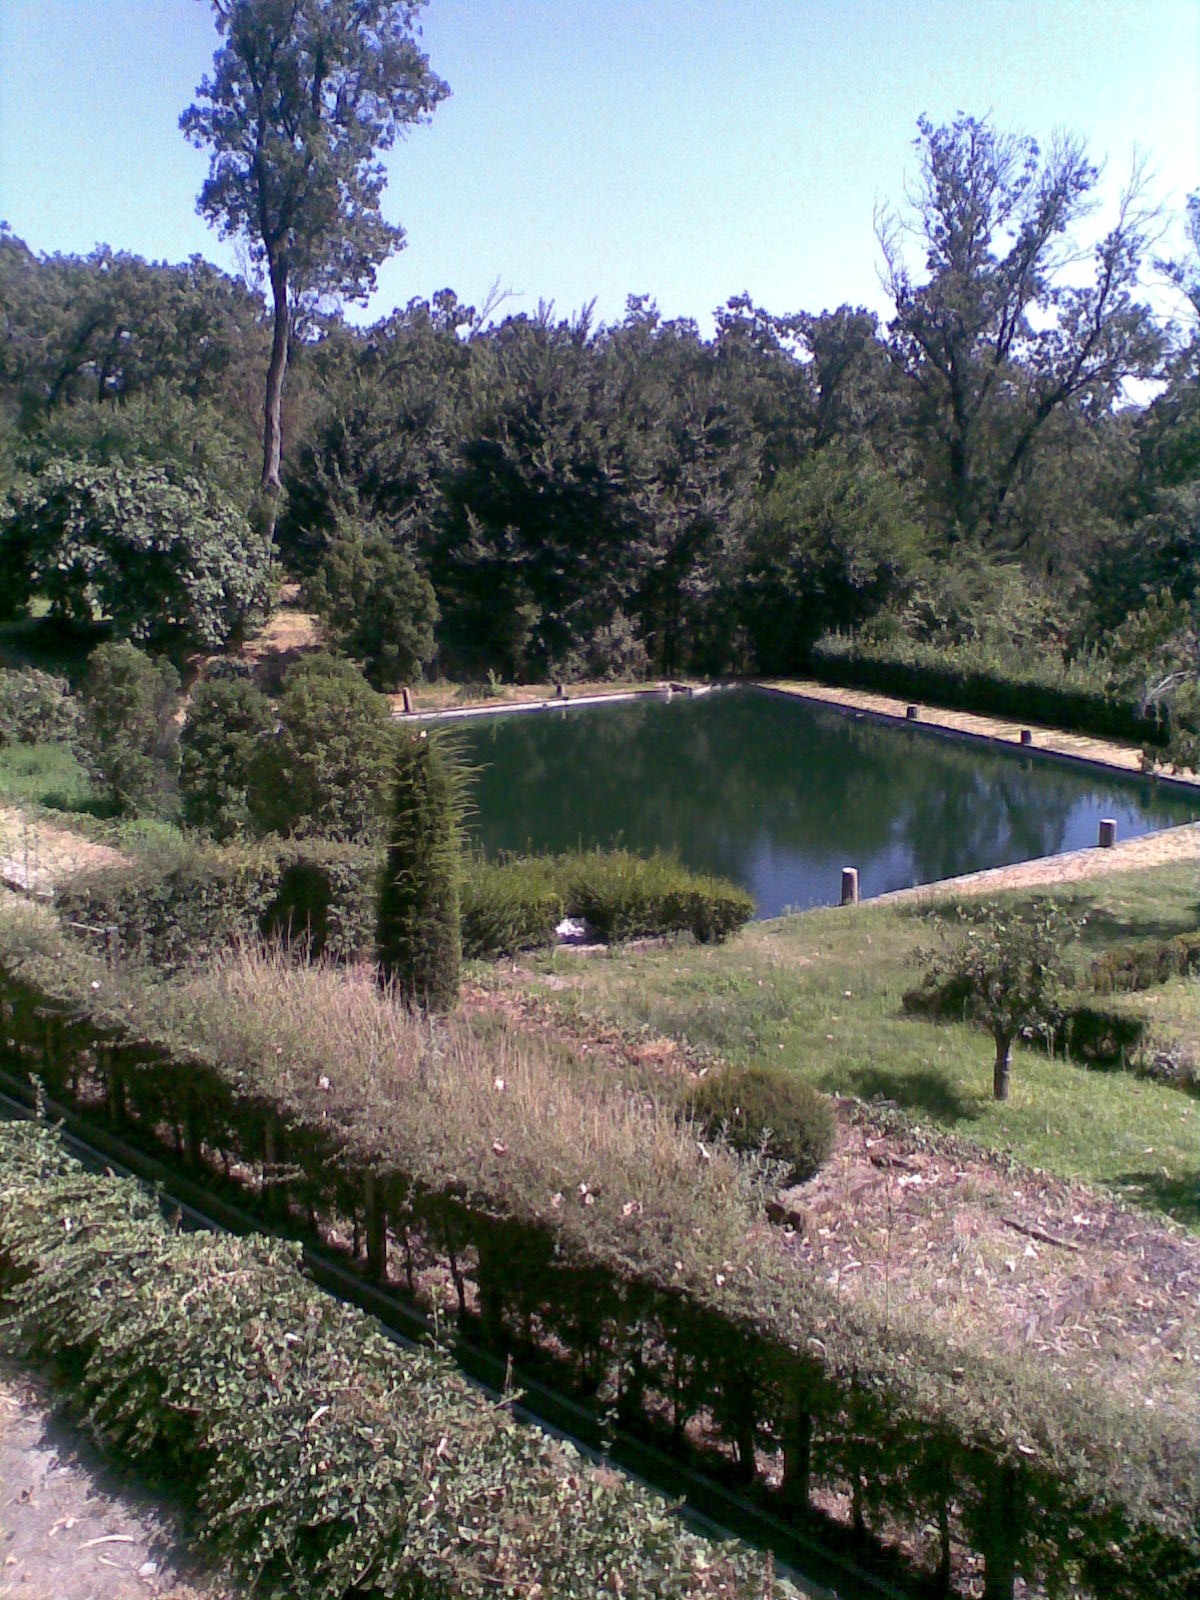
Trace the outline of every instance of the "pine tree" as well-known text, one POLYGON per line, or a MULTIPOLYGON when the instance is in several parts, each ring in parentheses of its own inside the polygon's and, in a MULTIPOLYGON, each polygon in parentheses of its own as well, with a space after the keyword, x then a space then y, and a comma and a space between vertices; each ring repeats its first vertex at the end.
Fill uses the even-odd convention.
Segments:
POLYGON ((464 810, 465 769, 453 750, 422 732, 402 747, 397 763, 390 841, 377 925, 378 960, 384 980, 393 983, 404 1005, 434 1013, 450 1012, 458 1000, 461 957, 460 876, 460 825, 464 810))

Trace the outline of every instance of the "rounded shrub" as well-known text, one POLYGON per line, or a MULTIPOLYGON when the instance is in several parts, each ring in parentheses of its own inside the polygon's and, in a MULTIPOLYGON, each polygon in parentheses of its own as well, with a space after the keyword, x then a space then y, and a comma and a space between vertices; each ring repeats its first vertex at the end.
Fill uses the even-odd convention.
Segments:
POLYGON ((688 1110, 706 1133, 719 1134, 737 1151, 762 1153, 788 1165, 787 1183, 797 1184, 813 1176, 832 1152, 836 1131, 836 1117, 830 1100, 794 1074, 772 1066, 727 1067, 700 1080, 688 1095, 688 1110))
POLYGON ((75 730, 78 716, 78 702, 72 697, 67 679, 30 667, 0 670, 0 747, 13 743, 41 744, 69 739, 75 730))

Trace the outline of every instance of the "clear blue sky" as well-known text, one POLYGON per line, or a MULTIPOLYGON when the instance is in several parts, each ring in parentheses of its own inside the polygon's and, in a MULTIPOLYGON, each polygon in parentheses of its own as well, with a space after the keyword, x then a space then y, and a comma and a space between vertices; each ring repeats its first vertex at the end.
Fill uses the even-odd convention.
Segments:
MULTIPOLYGON (((883 310, 871 218, 876 201, 900 197, 918 113, 947 121, 959 108, 1047 138, 1056 125, 1079 131, 1106 165, 1109 200, 1128 171, 1134 144, 1151 153, 1159 196, 1177 207, 1200 183, 1200 0, 684 0, 431 0, 424 17, 424 45, 454 94, 392 154, 385 212, 408 229, 409 247, 383 268, 372 314, 448 285, 477 303, 494 279, 515 292, 517 310, 550 299, 563 314, 596 297, 602 318, 618 318, 628 292, 650 292, 668 315, 693 315, 707 328, 713 308, 743 288, 774 312, 862 302, 883 310)), ((206 157, 185 145, 176 125, 218 42, 204 0, 0 0, 0 215, 37 250, 88 251, 96 242, 176 261, 196 251, 232 269, 235 257, 194 214, 206 157)))

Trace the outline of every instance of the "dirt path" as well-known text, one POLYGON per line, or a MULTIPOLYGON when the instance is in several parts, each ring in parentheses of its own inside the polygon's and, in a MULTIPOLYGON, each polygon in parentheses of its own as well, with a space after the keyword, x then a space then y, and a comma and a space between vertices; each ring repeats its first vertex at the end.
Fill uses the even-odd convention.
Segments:
POLYGON ((50 1413, 43 1391, 27 1377, 0 1368, 0 1600, 145 1600, 154 1595, 176 1600, 228 1600, 228 1592, 195 1575, 181 1554, 178 1532, 155 1506, 117 1481, 50 1413))

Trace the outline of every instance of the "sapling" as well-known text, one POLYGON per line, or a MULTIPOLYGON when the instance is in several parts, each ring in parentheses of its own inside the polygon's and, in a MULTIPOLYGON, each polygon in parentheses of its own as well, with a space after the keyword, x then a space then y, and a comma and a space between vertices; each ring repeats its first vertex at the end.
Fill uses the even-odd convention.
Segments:
POLYGON ((958 915, 968 923, 964 935, 948 949, 920 953, 926 967, 924 978, 930 988, 952 989, 963 994, 965 1014, 982 1023, 991 1033, 996 1046, 992 1095, 997 1102, 1007 1100, 1010 1087, 1013 1043, 1019 1035, 1032 1032, 1051 1038, 1060 1014, 1060 1000, 1069 976, 1068 946, 1077 936, 1081 925, 1051 901, 1038 901, 1023 909, 1008 909, 992 902, 969 914, 960 906, 958 915))

